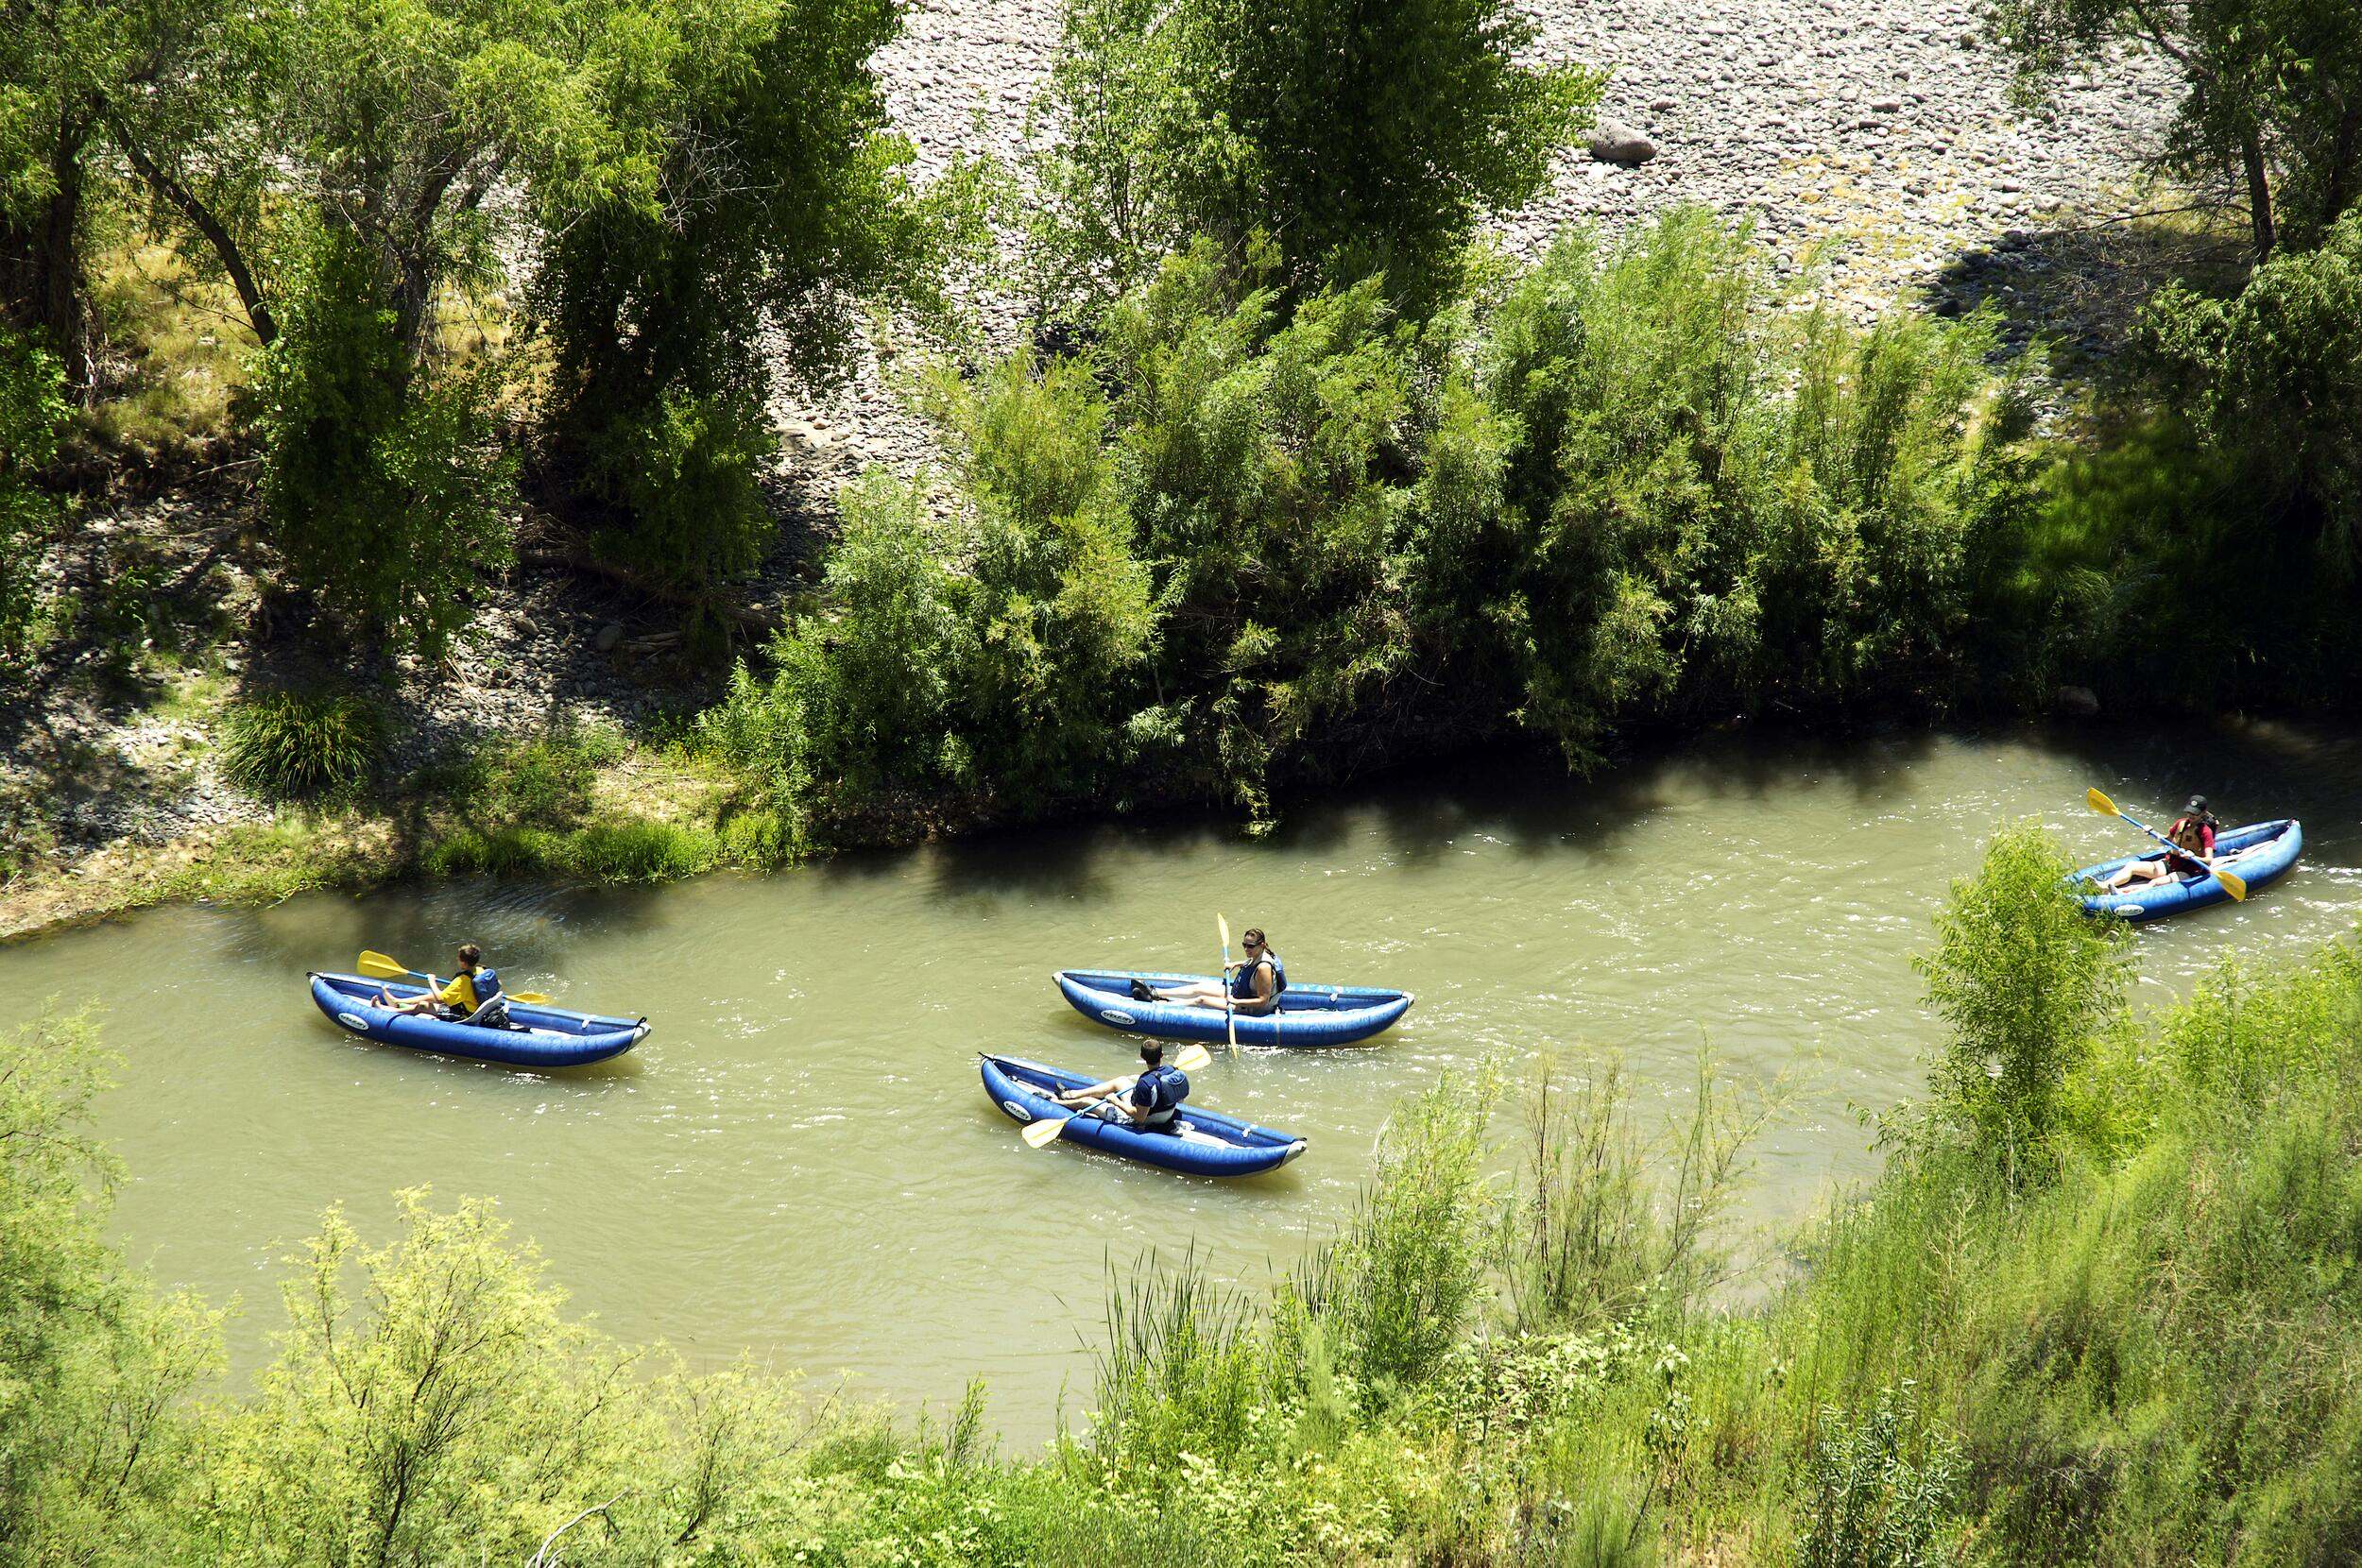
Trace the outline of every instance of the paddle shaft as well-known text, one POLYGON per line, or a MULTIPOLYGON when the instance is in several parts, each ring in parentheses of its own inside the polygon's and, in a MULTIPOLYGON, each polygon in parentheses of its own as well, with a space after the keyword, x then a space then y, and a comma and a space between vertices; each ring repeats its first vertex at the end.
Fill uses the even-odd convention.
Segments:
POLYGON ((1234 1056, 1237 1051, 1235 1014, 1235 1000, 1230 971, 1229 944, 1226 917, 1218 913, 1218 926, 1222 946, 1222 969, 1218 978, 1224 991, 1227 1049, 1234 1056))
POLYGON ((1053 1099, 1052 1103, 1065 1112, 1064 1116, 1037 1120, 1028 1125, 1019 1135, 1027 1146, 1037 1149, 1045 1148, 1062 1136, 1065 1123, 1076 1117, 1101 1114, 1101 1119, 1113 1119, 1104 1115, 1112 1103, 1112 1097, 1104 1097, 1082 1106, 1067 1107, 1053 1099), (1055 1129, 1045 1133, 1041 1129, 1055 1129))

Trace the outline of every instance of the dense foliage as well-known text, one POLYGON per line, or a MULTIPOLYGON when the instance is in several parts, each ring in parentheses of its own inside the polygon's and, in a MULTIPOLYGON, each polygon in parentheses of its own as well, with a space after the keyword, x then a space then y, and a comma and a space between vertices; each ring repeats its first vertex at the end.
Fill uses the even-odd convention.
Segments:
POLYGON ((701 585, 744 571, 763 552, 774 523, 755 479, 771 452, 764 355, 813 382, 839 368, 862 300, 933 297, 979 182, 966 175, 921 202, 904 178, 911 149, 889 134, 867 60, 899 23, 893 4, 680 6, 672 0, 556 0, 522 6, 428 0, 237 9, 208 0, 96 9, 41 0, 0 44, 0 308, 64 355, 77 385, 89 380, 92 211, 134 205, 225 289, 260 355, 250 427, 265 451, 270 532, 286 571, 332 615, 315 622, 436 652, 468 612, 473 575, 498 570, 508 554, 510 463, 487 453, 491 406, 539 413, 552 434, 552 495, 588 508, 581 523, 604 554, 661 579, 701 585), (520 325, 547 327, 555 365, 513 354, 520 325), (541 284, 529 317, 520 284, 539 260, 541 284))
POLYGON ((571 182, 549 191, 551 241, 537 287, 557 363, 552 457, 564 491, 592 510, 602 553, 659 579, 704 587, 744 573, 760 561, 776 525, 755 478, 775 446, 765 404, 774 366, 812 388, 841 373, 861 302, 921 302, 942 285, 977 181, 963 169, 922 200, 908 183, 909 144, 886 131, 886 111, 867 60, 899 27, 890 0, 853 4, 655 5, 619 19, 608 45, 622 60, 601 83, 602 116, 625 133, 611 158, 612 179, 588 198, 571 182))
POLYGON ((1955 1045, 1932 1068, 1929 1133, 1940 1138, 1959 1138, 2013 1186, 2047 1179, 2062 1134, 2062 1088, 2091 1048, 2096 1021, 2119 1004, 2129 981, 2125 929, 2091 920, 2075 901, 2054 895, 2064 868, 2045 834, 2020 827, 1996 837, 1978 878, 1955 888, 1952 905, 1937 916, 1938 946, 1922 963, 1931 1003, 1952 1027, 1955 1045))
POLYGON ((1547 184, 1552 154, 1586 124, 1600 78, 1581 69, 1532 62, 1536 23, 1506 0, 1073 0, 1041 106, 1045 134, 1032 160, 1038 187, 1033 264, 1045 306, 1095 318, 1099 305, 1147 281, 1162 259, 1209 236, 1233 259, 1267 250, 1292 288, 1341 287, 1383 273, 1392 300, 1421 315, 1456 297, 1475 226, 1487 214, 1515 209, 1547 184))
POLYGON ((102 1241, 105 1158, 85 1131, 96 1064, 86 1025, 52 1018, 0 1044, 0 1561, 542 1561, 589 1563, 1236 1564, 1371 1561, 1921 1565, 1963 1561, 2319 1563, 2350 1559, 2362 1509, 2362 1268, 2361 948, 2350 940, 2272 980, 2227 968, 2184 1005, 2144 1018, 2089 981, 2097 950, 2037 936, 2072 912, 2055 847, 2013 829, 1945 912, 1938 976, 1987 946, 2014 980, 2070 997, 2034 1027, 2045 1065, 1989 1104, 1964 1108, 1945 1065, 2026 1055, 2026 1015, 1937 997, 1952 1017, 1924 1127, 2008 1129, 2002 1137, 1904 1136, 1870 1189, 1831 1209, 1802 1242, 1808 1266, 1736 1314, 1703 1292, 1725 1236, 1712 1223, 1761 1105, 1730 1116, 1703 1104, 1662 1132, 1636 1116, 1612 1064, 1546 1076, 1527 1098, 1527 1159, 1508 1187, 1490 1175, 1495 1078, 1445 1079, 1392 1117, 1363 1197, 1331 1244, 1265 1296, 1224 1292, 1189 1260, 1138 1264, 1115 1291, 1091 1419, 1035 1460, 995 1457, 979 1388, 943 1423, 909 1427, 798 1397, 792 1383, 742 1370, 697 1376, 570 1321, 538 1260, 479 1202, 401 1194, 394 1240, 370 1248, 340 1212, 288 1260, 279 1351, 246 1392, 191 1398, 218 1369, 217 1324, 189 1303, 163 1301, 102 1241), (2016 1179, 2034 1147, 2047 1153, 2044 1182, 2016 1179))
POLYGON ((2335 707, 2362 698, 2362 618, 2355 613, 2362 552, 2362 454, 2354 436, 2362 420, 2362 217, 2348 216, 2316 251, 2285 250, 2224 298, 2169 286, 2145 311, 2136 346, 2142 393, 2107 443, 2067 454, 2051 479, 2011 596, 2027 624, 2045 628, 2028 643, 2046 667, 2090 678, 2108 694, 2169 710, 2209 710, 2237 705, 2335 707))
POLYGON ((261 357, 256 391, 258 423, 265 438, 261 497, 277 544, 298 580, 350 623, 381 628, 392 643, 438 655, 469 615, 462 590, 495 582, 513 555, 505 512, 514 460, 492 439, 491 404, 497 386, 484 369, 420 367, 403 343, 401 315, 354 236, 331 230, 311 236, 280 298, 278 332, 261 357))
POLYGON ((0 329, 0 668, 23 652, 25 627, 33 594, 31 568, 41 537, 56 510, 54 500, 38 486, 39 476, 57 450, 67 418, 61 369, 54 356, 43 351, 25 333, 0 329))
POLYGON ((1263 813, 1287 777, 1383 758, 1391 748, 1525 727, 1583 757, 1611 724, 1779 706, 1819 709, 1982 695, 1974 656, 2010 634, 1986 609, 2035 503, 2035 466, 2018 389, 1985 367, 1989 328, 1906 315, 1861 333, 1823 314, 1789 327, 1745 233, 1686 211, 1611 248, 1570 238, 1482 314, 1403 320, 1375 280, 1300 297, 1290 310, 1204 241, 1107 311, 1094 345, 1062 360, 1012 357, 965 378, 939 370, 925 399, 953 454, 949 474, 911 481, 873 473, 846 494, 847 532, 830 559, 822 610, 785 634, 766 679, 744 671, 706 730, 780 808, 832 814, 893 789, 961 793, 1007 810, 1146 792, 1225 797, 1263 813))

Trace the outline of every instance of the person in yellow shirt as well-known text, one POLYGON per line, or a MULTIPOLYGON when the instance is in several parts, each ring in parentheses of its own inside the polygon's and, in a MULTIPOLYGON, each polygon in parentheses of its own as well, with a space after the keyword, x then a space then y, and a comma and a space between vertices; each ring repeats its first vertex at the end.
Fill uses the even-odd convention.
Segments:
POLYGON ((458 973, 438 991, 432 990, 410 1000, 398 998, 382 989, 374 1003, 401 1014, 452 1016, 460 1019, 491 1022, 490 1012, 497 1011, 505 1017, 505 1007, 496 971, 483 964, 481 948, 470 942, 457 947, 458 973))

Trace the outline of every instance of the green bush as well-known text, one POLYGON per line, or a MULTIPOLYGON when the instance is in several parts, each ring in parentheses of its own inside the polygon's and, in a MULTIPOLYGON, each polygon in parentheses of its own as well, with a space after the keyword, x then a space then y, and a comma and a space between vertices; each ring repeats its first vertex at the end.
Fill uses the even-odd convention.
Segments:
POLYGON ((505 507, 513 500, 512 460, 492 439, 497 366, 491 363, 441 374, 413 365, 378 261, 352 234, 334 230, 312 234, 298 247, 277 336, 263 353, 256 380, 257 426, 263 440, 262 497, 270 536, 296 579, 339 617, 393 645, 438 654, 471 615, 470 596, 505 571, 514 555, 505 507))
POLYGON ((1702 1054, 1687 1118, 1651 1139, 1635 1121, 1622 1065, 1612 1059, 1571 1076, 1546 1055, 1537 1068, 1527 1102, 1524 1167, 1516 1195, 1503 1204, 1499 1264, 1513 1326, 1528 1336, 1609 1328, 1658 1311, 1698 1305, 1725 1273, 1717 1232, 1733 1194, 1742 1151, 1770 1119, 1775 1098, 1743 1099, 1718 1080, 1711 1058, 1702 1054))
POLYGON ((724 818, 720 829, 723 855, 729 862, 751 869, 770 869, 793 863, 804 854, 803 826, 799 818, 775 809, 758 807, 736 810, 724 818))
POLYGON ((1309 1277, 1304 1293, 1318 1321, 1331 1329, 1341 1363, 1363 1384, 1384 1390, 1412 1388, 1429 1377, 1487 1308, 1496 1290, 1488 1243, 1496 1222, 1495 1196, 1486 1179, 1487 1128, 1498 1089, 1489 1075, 1445 1079, 1426 1093, 1395 1108, 1379 1141, 1373 1177, 1334 1247, 1309 1277))
POLYGON ((725 843, 712 829, 659 821, 594 821, 563 829, 519 826, 461 827, 441 837, 424 852, 423 864, 432 875, 565 879, 575 878, 600 883, 658 882, 700 875, 720 863, 725 843))
POLYGON ((774 645, 768 673, 742 673, 703 733, 772 807, 824 820, 899 792, 954 794, 1023 812, 1148 792, 1225 799, 1265 817, 1280 784, 1521 725, 1587 760, 1617 724, 1780 708, 1818 713, 1879 704, 1915 708, 2028 695, 2054 605, 2025 583, 2041 485, 2023 387, 1986 369, 1991 324, 1901 317, 1863 333, 1824 314, 1790 320, 1746 231, 1684 211, 1606 250, 1572 237, 1482 315, 1405 321, 1375 280, 1283 302, 1207 244, 1192 247, 1104 312, 1092 344, 1059 361, 1026 354, 924 378, 924 401, 951 452, 950 480, 869 474, 848 489, 817 607, 774 645))
POLYGON ((1190 0, 1169 6, 1136 0, 1070 0, 1061 47, 1037 111, 1057 134, 1036 149, 1033 270, 1049 303, 1092 315, 1111 298, 1148 280, 1162 260, 1210 235, 1234 258, 1258 250, 1275 254, 1291 287, 1310 291, 1384 273, 1391 298, 1424 312, 1452 298, 1461 281, 1464 249, 1482 216, 1517 208, 1547 184, 1553 154, 1587 123, 1601 77, 1582 68, 1533 62, 1536 24, 1503 0, 1424 0, 1371 9, 1323 0, 1190 0))
POLYGON ((238 787, 274 800, 317 798, 353 790, 372 775, 386 741, 383 709, 358 697, 282 692, 242 700, 230 706, 221 720, 218 762, 222 775, 238 787))
POLYGON ((1977 624, 2035 508, 2037 475, 2023 389, 1983 367, 1994 345, 1989 319, 1952 323, 1899 312, 1865 334, 1819 310, 1784 328, 1762 258, 1746 232, 1696 209, 1677 212, 1604 251, 1580 233, 1566 238, 1508 293, 1490 333, 1487 392, 1521 436, 1509 459, 1507 526, 1485 553, 1504 564, 1485 591, 1481 620, 1503 628, 1499 657, 1517 671, 1516 712, 1578 758, 1622 718, 1905 702, 1922 707, 1977 690, 1989 644, 2017 662, 2003 632, 1977 624))
POLYGON ((1922 1430, 1913 1385, 1880 1389, 1874 1406, 1854 1419, 1834 1408, 1824 1408, 1812 1442, 1804 1509, 1804 1531, 1794 1559, 1797 1568, 1941 1568, 1954 1559, 1946 1544, 1958 1526, 1950 1512, 1959 1484, 1957 1446, 1941 1434, 1922 1430))
POLYGON ((56 512, 56 503, 36 482, 56 452, 68 418, 62 368, 56 357, 38 348, 28 334, 0 329, 0 664, 25 655, 31 608, 32 565, 38 558, 41 536, 56 512))
POLYGON ((694 397, 675 391, 617 419, 599 438, 585 479, 585 491, 608 501, 629 520, 596 532, 592 544, 601 555, 662 581, 707 585, 743 577, 759 565, 777 527, 757 477, 776 450, 776 438, 750 382, 723 396, 694 397))
POLYGON ((1976 878, 1954 885, 1951 900, 1937 919, 1938 946, 1919 965, 1927 978, 1929 1000, 1950 1026, 1952 1038, 1931 1070, 1932 1112, 1941 1128, 1972 1143, 2011 1186, 2042 1179, 2066 1116, 2068 1082, 2129 985, 2128 934, 2120 926, 2089 918, 2068 880, 2073 869, 2049 835, 2026 825, 1997 833, 1976 878))
POLYGON ((2181 285, 2168 285, 2146 307, 2141 325, 2142 346, 2172 405, 2188 409, 2202 438, 2235 456, 2263 486, 2263 520, 2348 579, 2362 567, 2362 212, 2339 221, 2316 251, 2277 256, 2255 269, 2237 297, 2208 299, 2181 285))

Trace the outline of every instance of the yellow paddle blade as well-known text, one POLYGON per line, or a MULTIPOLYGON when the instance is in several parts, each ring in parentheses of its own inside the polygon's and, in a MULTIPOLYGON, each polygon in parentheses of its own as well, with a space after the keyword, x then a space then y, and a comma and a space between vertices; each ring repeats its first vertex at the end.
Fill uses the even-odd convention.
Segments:
POLYGON ((1062 1133, 1066 1117, 1052 1117, 1030 1122, 1021 1132, 1020 1138, 1029 1148, 1041 1149, 1057 1140, 1062 1133))
POLYGON ((2092 788, 2087 791, 2087 803, 2095 811, 2111 816, 2121 816, 2120 810, 2109 797, 2097 788, 2092 788))
POLYGON ((2213 868, 2213 874, 2234 901, 2244 901, 2248 895, 2248 888, 2243 879, 2226 869, 2213 868))
POLYGON ((1230 937, 1226 922, 1226 917, 1218 912, 1217 919, 1221 943, 1226 953, 1230 941, 1230 937))
POLYGON ((1190 1043, 1175 1057, 1175 1065, 1183 1071, 1193 1071, 1204 1067, 1210 1063, 1210 1056, 1204 1047, 1190 1043))

